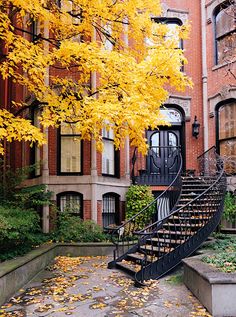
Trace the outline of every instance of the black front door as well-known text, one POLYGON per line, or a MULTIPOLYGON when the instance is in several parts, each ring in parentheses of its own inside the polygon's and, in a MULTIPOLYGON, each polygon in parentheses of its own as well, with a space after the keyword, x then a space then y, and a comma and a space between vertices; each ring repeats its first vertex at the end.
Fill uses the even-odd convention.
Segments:
POLYGON ((166 130, 147 131, 147 136, 149 148, 147 159, 147 173, 153 176, 157 184, 164 185, 170 184, 170 183, 178 172, 180 165, 179 150, 180 152, 180 131, 176 129, 170 129, 166 130))

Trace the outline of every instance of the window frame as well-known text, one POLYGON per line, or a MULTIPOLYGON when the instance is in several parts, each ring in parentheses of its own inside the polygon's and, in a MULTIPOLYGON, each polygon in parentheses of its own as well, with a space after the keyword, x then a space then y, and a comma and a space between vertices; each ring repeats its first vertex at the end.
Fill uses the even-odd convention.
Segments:
MULTIPOLYGON (((183 25, 183 23, 179 18, 173 17, 155 17, 151 19, 157 23, 168 24, 166 25, 171 24, 175 24, 181 26, 183 25)), ((183 40, 181 39, 179 41, 180 43, 180 47, 178 48, 183 50, 183 40)))
MULTIPOLYGON (((108 192, 108 193, 103 194, 102 199, 102 224, 103 228, 105 228, 113 224, 115 225, 119 225, 121 220, 120 217, 121 217, 120 212, 120 195, 116 193, 112 192, 108 192), (104 198, 109 198, 111 197, 115 199, 115 213, 108 212, 104 212, 104 198), (104 214, 108 215, 110 214, 114 214, 115 222, 116 223, 108 223, 105 227, 104 223, 103 218, 104 220, 104 214)), ((109 221, 109 216, 108 219, 109 221)))
MULTIPOLYGON (((217 65, 221 65, 225 63, 227 63, 223 61, 219 62, 218 51, 218 41, 221 40, 234 33, 236 33, 236 26, 235 29, 225 33, 222 35, 218 37, 217 38, 216 29, 216 23, 217 15, 223 10, 234 4, 229 1, 230 0, 226 0, 218 5, 214 10, 213 13, 213 21, 214 21, 213 25, 214 31, 213 29, 214 37, 214 64, 217 65)), ((235 6, 236 4, 236 3, 234 3, 235 6)))
POLYGON ((64 196, 69 195, 74 196, 78 196, 80 200, 80 206, 81 208, 80 213, 75 213, 71 212, 70 214, 74 216, 78 216, 81 219, 83 219, 84 216, 83 211, 83 194, 79 192, 73 191, 65 191, 58 194, 57 194, 56 198, 58 210, 62 213, 65 212, 61 210, 61 198, 64 196))
POLYGON ((216 124, 216 145, 217 153, 221 154, 220 151, 220 143, 221 141, 234 140, 234 138, 236 142, 236 135, 231 137, 227 137, 222 139, 219 138, 220 132, 220 119, 219 112, 220 108, 226 105, 235 104, 236 104, 236 99, 234 98, 229 98, 231 99, 227 99, 218 103, 215 108, 216 124))
POLYGON ((78 137, 81 135, 79 134, 61 134, 61 125, 58 129, 58 144, 57 159, 58 157, 57 164, 58 168, 57 169, 57 174, 60 175, 69 175, 67 176, 74 175, 83 175, 83 140, 80 140, 80 172, 63 172, 61 171, 62 163, 62 158, 61 153, 62 155, 62 150, 61 141, 63 137, 65 138, 74 137, 78 137))
MULTIPOLYGON (((105 141, 111 141, 113 142, 114 156, 114 174, 104 173, 103 172, 103 155, 104 151, 103 149, 102 156, 102 176, 113 177, 119 178, 120 176, 120 170, 119 166, 120 158, 120 151, 115 149, 114 140, 114 138, 110 138, 110 137, 103 136, 103 129, 102 132, 102 140, 104 148, 105 146, 104 140, 105 141)), ((113 129, 109 130, 110 131, 113 129)))
MULTIPOLYGON (((35 143, 33 143, 33 145, 30 149, 30 165, 34 165, 38 164, 39 165, 36 171, 36 167, 31 173, 30 171, 30 178, 37 178, 41 176, 42 176, 41 161, 41 148, 36 146, 38 145, 35 143), (39 155, 39 159, 38 161, 37 155, 39 155)), ((35 120, 36 114, 37 112, 39 116, 40 115, 40 111, 42 111, 42 108, 37 104, 35 104, 30 112, 31 121, 35 127, 40 128, 40 122, 35 120), (36 124, 37 122, 37 126, 36 124)))

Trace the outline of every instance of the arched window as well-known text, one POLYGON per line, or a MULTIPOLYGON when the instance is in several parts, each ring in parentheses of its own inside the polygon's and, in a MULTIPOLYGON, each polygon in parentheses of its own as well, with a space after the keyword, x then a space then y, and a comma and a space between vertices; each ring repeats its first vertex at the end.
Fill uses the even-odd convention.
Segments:
POLYGON ((81 218, 83 218, 83 196, 81 193, 75 192, 64 192, 57 195, 57 205, 61 212, 65 212, 66 211, 70 213, 78 216, 81 218))
POLYGON ((102 217, 103 227, 106 227, 110 225, 118 225, 119 223, 119 195, 114 193, 108 193, 103 195, 102 206, 102 217))
POLYGON ((236 12, 235 8, 235 4, 233 0, 228 0, 219 5, 216 9, 214 14, 215 38, 215 60, 216 64, 221 64, 225 62, 230 62, 235 56, 236 52, 236 48, 235 44, 236 40, 236 33, 235 12, 236 12))
MULTIPOLYGON (((236 102, 235 98, 225 102, 218 105, 216 109, 217 125, 216 137, 217 136, 216 142, 218 150, 221 156, 236 158, 236 102)), ((236 165, 234 171, 226 171, 231 174, 235 174, 236 170, 236 165)), ((227 170, 227 165, 226 168, 227 170)))
POLYGON ((153 22, 154 21, 158 23, 165 24, 168 26, 168 31, 165 37, 166 40, 173 40, 176 44, 176 48, 184 49, 183 48, 183 41, 179 39, 178 34, 177 36, 176 28, 182 25, 182 21, 177 18, 172 18, 163 17, 159 18, 153 18, 153 22))

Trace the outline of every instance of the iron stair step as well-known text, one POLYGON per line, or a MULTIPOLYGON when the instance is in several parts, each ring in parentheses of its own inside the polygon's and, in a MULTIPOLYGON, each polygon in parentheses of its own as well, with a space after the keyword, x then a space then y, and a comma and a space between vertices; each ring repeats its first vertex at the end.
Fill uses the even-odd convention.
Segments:
MULTIPOLYGON (((182 192, 181 197, 184 196, 191 197, 195 197, 199 195, 199 194, 194 192, 194 190, 191 191, 193 192, 187 193, 183 193, 182 192)), ((205 193, 204 196, 217 196, 219 195, 218 192, 212 193, 212 192, 210 193, 205 193)))
POLYGON ((123 262, 118 262, 116 263, 116 267, 120 269, 128 274, 133 277, 134 277, 136 273, 139 270, 137 269, 133 269, 136 268, 137 264, 134 266, 135 265, 130 262, 129 264, 127 261, 121 261, 123 262))
POLYGON ((144 251, 145 252, 152 252, 156 254, 165 254, 170 252, 174 250, 176 248, 170 247, 166 247, 168 246, 164 247, 155 246, 148 244, 145 245, 140 248, 140 249, 144 251))
POLYGON ((182 188, 182 192, 196 191, 200 192, 204 191, 209 188, 209 185, 205 186, 201 186, 200 184, 200 186, 194 185, 184 186, 183 184, 182 188))
MULTIPOLYGON (((209 204, 209 202, 207 203, 206 201, 203 205, 203 203, 199 203, 199 201, 197 202, 198 201, 191 203, 187 206, 198 207, 205 206, 210 207, 215 206, 213 207, 218 207, 219 205, 219 203, 209 204)), ((178 204, 178 206, 183 207, 186 205, 184 204, 178 204)))
POLYGON ((207 217, 202 217, 202 215, 200 216, 171 216, 173 217, 169 218, 170 222, 172 220, 185 220, 183 221, 187 220, 188 222, 188 220, 192 221, 199 220, 207 220, 208 222, 209 218, 207 217))
POLYGON ((211 206, 197 206, 199 207, 191 206, 186 206, 186 207, 178 211, 180 212, 178 212, 179 214, 184 213, 191 213, 204 215, 205 214, 214 214, 216 212, 217 208, 213 209, 208 208, 211 206))
MULTIPOLYGON (((167 236, 166 235, 170 236, 168 235, 183 236, 191 236, 195 233, 190 230, 182 232, 184 231, 177 231, 169 230, 162 228, 164 229, 159 229, 158 232, 158 234, 163 235, 167 236)), ((180 239, 179 237, 178 239, 180 239)))
POLYGON ((161 238, 153 237, 155 238, 147 239, 147 243, 161 243, 172 244, 177 245, 181 244, 186 240, 182 239, 172 239, 166 238, 168 239, 162 238, 161 238))
MULTIPOLYGON (((194 199, 190 198, 185 198, 181 197, 178 203, 178 205, 184 204, 184 205, 192 201, 194 199)), ((202 201, 201 205, 205 204, 203 203, 208 203, 209 206, 209 199, 205 198, 203 199, 201 199, 201 203, 202 201)), ((217 199, 212 200, 211 198, 211 203, 214 201, 215 204, 219 204, 217 203, 218 201, 218 199, 217 199)), ((192 203, 195 204, 195 202, 192 203)), ((212 204, 210 204, 211 205, 212 207, 212 204)), ((193 198, 195 198, 194 196, 193 198)), ((198 202, 199 204, 199 201, 198 202)))
POLYGON ((179 223, 166 223, 162 226, 165 228, 166 227, 181 227, 185 228, 187 227, 192 229, 199 228, 197 227, 201 228, 203 226, 199 224, 195 224, 179 223))
POLYGON ((201 180, 206 180, 211 179, 209 180, 216 179, 216 176, 182 176, 182 180, 199 180, 203 181, 201 180))
POLYGON ((183 180, 182 184, 186 185, 190 185, 192 186, 196 185, 203 186, 205 185, 209 187, 215 180, 215 179, 202 180, 198 179, 200 180, 194 179, 196 180, 190 179, 188 180, 183 180))
MULTIPOLYGON (((144 260, 145 260, 145 255, 142 253, 135 252, 137 253, 128 254, 127 256, 127 260, 130 260, 138 264, 141 264, 141 261, 144 260)), ((153 262, 153 260, 155 261, 159 259, 159 257, 154 257, 156 258, 151 257, 148 255, 146 259, 147 262, 153 262)))
MULTIPOLYGON (((197 182, 196 187, 209 187, 209 184, 203 183, 198 183, 197 182)), ((191 187, 192 185, 187 182, 188 183, 183 182, 182 185, 182 187, 191 187)))

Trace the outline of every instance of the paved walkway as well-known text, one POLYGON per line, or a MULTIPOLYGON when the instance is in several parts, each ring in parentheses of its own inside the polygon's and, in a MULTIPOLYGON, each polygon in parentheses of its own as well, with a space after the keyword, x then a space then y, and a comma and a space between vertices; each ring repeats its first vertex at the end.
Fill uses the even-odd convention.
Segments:
POLYGON ((120 271, 107 269, 107 262, 110 260, 106 257, 82 257, 76 258, 62 257, 58 257, 55 262, 33 280, 7 303, 0 308, 0 317, 16 316, 20 317, 30 316, 61 317, 69 315, 79 317, 172 317, 181 317, 210 316, 197 300, 189 292, 182 282, 182 271, 178 270, 170 275, 157 281, 152 281, 148 287, 142 288, 135 288, 133 282, 130 278, 120 271))

